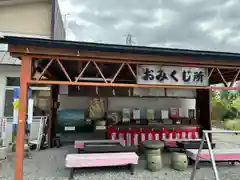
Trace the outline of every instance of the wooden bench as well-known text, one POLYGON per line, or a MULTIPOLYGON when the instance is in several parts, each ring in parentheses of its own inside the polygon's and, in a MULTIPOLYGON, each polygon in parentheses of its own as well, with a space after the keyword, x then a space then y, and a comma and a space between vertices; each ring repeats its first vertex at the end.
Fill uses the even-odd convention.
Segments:
POLYGON ((179 141, 183 142, 186 141, 184 142, 189 141, 197 141, 201 142, 201 139, 182 139, 176 140, 170 139, 172 140, 167 139, 163 141, 165 141, 165 147, 168 148, 178 148, 177 142, 179 141))
POLYGON ((135 152, 124 153, 120 152, 122 153, 103 153, 83 154, 67 154, 65 161, 65 167, 70 169, 69 179, 73 179, 74 169, 77 168, 95 167, 114 166, 122 166, 127 165, 132 175, 134 172, 134 165, 138 164, 138 156, 135 152))
POLYGON ((119 144, 124 145, 125 143, 125 141, 121 139, 114 140, 110 140, 104 139, 106 140, 78 140, 74 142, 74 148, 78 149, 82 149, 84 148, 84 144, 88 143, 89 144, 119 144))

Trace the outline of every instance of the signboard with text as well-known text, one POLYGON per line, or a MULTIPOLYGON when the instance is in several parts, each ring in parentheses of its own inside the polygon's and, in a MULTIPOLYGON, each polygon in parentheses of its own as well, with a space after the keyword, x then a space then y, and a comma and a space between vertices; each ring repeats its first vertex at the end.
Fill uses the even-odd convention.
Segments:
POLYGON ((179 85, 187 85, 204 86, 208 86, 208 72, 207 68, 198 68, 186 67, 170 66, 150 65, 138 65, 137 72, 137 84, 156 84, 179 85))

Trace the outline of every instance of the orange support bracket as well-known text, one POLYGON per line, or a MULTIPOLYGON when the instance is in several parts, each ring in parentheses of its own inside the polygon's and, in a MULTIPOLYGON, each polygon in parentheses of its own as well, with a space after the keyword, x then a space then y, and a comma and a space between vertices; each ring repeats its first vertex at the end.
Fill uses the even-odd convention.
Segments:
POLYGON ((28 91, 28 82, 29 82, 31 78, 32 58, 33 57, 27 56, 23 56, 21 62, 20 82, 20 95, 19 99, 20 103, 19 104, 18 123, 17 129, 16 146, 16 160, 15 169, 14 180, 23 180, 23 170, 24 150, 24 139, 25 133, 26 117, 27 111, 28 91))

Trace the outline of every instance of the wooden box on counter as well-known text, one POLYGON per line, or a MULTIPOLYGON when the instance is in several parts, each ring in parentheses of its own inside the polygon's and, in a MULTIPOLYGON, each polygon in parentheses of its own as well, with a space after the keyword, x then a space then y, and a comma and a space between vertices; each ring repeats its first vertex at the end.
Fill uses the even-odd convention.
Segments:
POLYGON ((150 122, 146 119, 137 119, 139 120, 135 120, 136 124, 144 125, 148 125, 149 123, 150 122))
POLYGON ((181 118, 175 118, 173 119, 172 120, 174 125, 181 125, 182 123, 182 122, 181 118))
POLYGON ((179 117, 179 109, 177 108, 170 108, 170 110, 169 114, 170 118, 174 119, 179 117))
POLYGON ((163 123, 159 120, 151 120, 149 121, 148 119, 148 125, 158 125, 163 123))
POLYGON ((168 125, 172 125, 173 124, 173 120, 171 119, 164 119, 163 118, 162 123, 168 125))
POLYGON ((197 119, 191 119, 189 120, 191 125, 197 125, 198 123, 197 119))
POLYGON ((188 118, 181 118, 181 124, 184 125, 189 125, 190 123, 190 119, 188 118))

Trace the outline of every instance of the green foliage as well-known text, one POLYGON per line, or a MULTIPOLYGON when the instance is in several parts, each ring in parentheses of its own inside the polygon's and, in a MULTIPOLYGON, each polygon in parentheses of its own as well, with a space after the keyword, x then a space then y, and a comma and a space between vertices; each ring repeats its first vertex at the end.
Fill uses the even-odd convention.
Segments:
POLYGON ((237 96, 232 102, 232 106, 238 110, 240 110, 240 96, 237 96))
POLYGON ((230 109, 228 109, 221 120, 229 119, 233 119, 237 118, 238 112, 236 111, 238 110, 233 107, 230 107, 230 109))
POLYGON ((239 115, 240 105, 240 93, 237 91, 215 91, 213 92, 212 93, 211 105, 212 107, 212 118, 215 120, 236 119, 239 115))
POLYGON ((224 129, 235 130, 240 130, 240 119, 230 120, 228 120, 226 119, 223 124, 224 125, 224 129))

